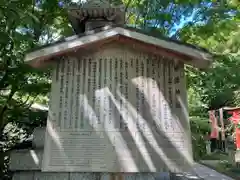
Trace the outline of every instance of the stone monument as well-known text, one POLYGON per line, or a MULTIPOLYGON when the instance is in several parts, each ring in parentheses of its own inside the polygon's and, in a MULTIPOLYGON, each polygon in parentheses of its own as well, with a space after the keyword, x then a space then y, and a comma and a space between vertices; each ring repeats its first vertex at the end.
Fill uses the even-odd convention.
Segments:
POLYGON ((207 50, 154 34, 148 33, 138 29, 126 26, 124 8, 112 6, 106 2, 92 0, 80 8, 72 8, 68 10, 69 19, 74 30, 77 35, 27 54, 25 62, 37 68, 52 64, 52 85, 46 130, 36 128, 34 136, 35 149, 13 152, 11 158, 11 169, 19 172, 14 175, 15 179, 22 175, 24 179, 36 179, 41 176, 47 179, 61 178, 67 180, 96 178, 94 174, 98 174, 100 178, 113 178, 120 173, 122 178, 152 178, 154 174, 161 172, 182 172, 190 169, 193 162, 190 130, 188 115, 184 70, 184 63, 200 68, 206 68, 211 62, 211 55, 207 50), (28 157, 32 158, 32 163, 25 164, 25 169, 15 165, 28 157), (30 169, 36 172, 30 173, 30 169))

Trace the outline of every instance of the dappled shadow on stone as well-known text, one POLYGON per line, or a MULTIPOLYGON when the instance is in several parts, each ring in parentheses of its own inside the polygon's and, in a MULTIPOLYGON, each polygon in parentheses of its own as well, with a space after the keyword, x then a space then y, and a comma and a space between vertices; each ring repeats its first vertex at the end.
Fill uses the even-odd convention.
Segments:
MULTIPOLYGON (((147 67, 141 64, 142 71, 148 71, 150 72, 136 73, 136 64, 142 63, 136 59, 127 58, 125 62, 120 59, 102 59, 97 55, 93 55, 98 57, 85 58, 81 60, 82 70, 80 69, 78 74, 70 73, 72 80, 71 89, 65 91, 73 94, 68 93, 69 104, 64 107, 64 117, 62 121, 65 123, 59 131, 60 142, 65 146, 61 150, 67 154, 67 166, 79 171, 93 171, 97 172, 101 171, 118 172, 137 172, 180 171, 187 169, 191 166, 190 157, 189 145, 184 131, 188 129, 187 122, 180 114, 183 112, 177 113, 168 99, 169 95, 166 88, 168 82, 164 81, 161 85, 156 82, 156 74, 151 69, 155 62, 153 59, 141 59, 147 62, 147 67), (75 86, 75 80, 80 83, 81 75, 84 86, 78 89, 75 86), (127 74, 125 79, 121 68, 126 67, 127 74), (138 84, 140 81, 142 84, 142 90, 138 84), (80 122, 85 123, 83 128, 80 122), (96 75, 96 71, 102 72, 96 75), (103 68, 108 66, 108 70, 103 68), (144 87, 148 93, 144 92, 144 87), (157 102, 159 106, 153 104, 157 102)), ((53 154, 55 161, 55 167, 64 162, 57 159, 57 155, 53 154)), ((166 64, 163 64, 162 72, 158 74, 167 76, 164 69, 166 64)), ((64 64, 69 68, 70 61, 64 64)), ((74 65, 72 67, 74 71, 74 65)))
MULTIPOLYGON (((150 113, 151 108, 149 104, 146 100, 146 98, 144 98, 144 101, 143 106, 139 112, 138 111, 139 114, 142 118, 144 122, 140 125, 143 126, 143 127, 138 128, 138 135, 137 140, 142 140, 142 146, 146 147, 147 151, 142 154, 141 155, 138 160, 142 162, 143 160, 144 162, 143 154, 151 156, 151 160, 155 166, 156 167, 160 168, 164 171, 168 171, 170 168, 173 172, 175 167, 178 172, 177 167, 186 168, 187 171, 191 166, 191 165, 181 151, 181 149, 177 149, 176 144, 173 144, 174 139, 168 138, 170 137, 166 135, 170 132, 165 131, 165 133, 156 123, 156 122, 152 116, 151 111, 150 113), (172 168, 168 167, 171 163, 172 168), (144 126, 145 126, 146 129, 144 129, 144 126)), ((140 97, 144 97, 144 94, 142 94, 132 83, 128 83, 131 89, 136 88, 136 89, 140 95, 140 97)), ((135 106, 133 102, 127 101, 133 106, 135 106)), ((124 97, 123 93, 122 94, 124 97)))

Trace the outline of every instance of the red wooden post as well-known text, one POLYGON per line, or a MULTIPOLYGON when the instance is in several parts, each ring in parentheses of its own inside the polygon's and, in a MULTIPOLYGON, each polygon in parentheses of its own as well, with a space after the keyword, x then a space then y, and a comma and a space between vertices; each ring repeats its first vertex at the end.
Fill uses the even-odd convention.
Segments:
POLYGON ((228 119, 233 122, 235 126, 235 132, 236 142, 235 142, 237 150, 240 150, 240 128, 239 130, 238 126, 240 119, 240 109, 235 109, 237 110, 233 110, 228 113, 232 114, 232 116, 228 119))
POLYGON ((213 110, 211 111, 209 111, 209 119, 211 123, 211 132, 210 136, 211 138, 215 138, 217 139, 219 138, 218 127, 217 118, 216 120, 215 111, 213 110))

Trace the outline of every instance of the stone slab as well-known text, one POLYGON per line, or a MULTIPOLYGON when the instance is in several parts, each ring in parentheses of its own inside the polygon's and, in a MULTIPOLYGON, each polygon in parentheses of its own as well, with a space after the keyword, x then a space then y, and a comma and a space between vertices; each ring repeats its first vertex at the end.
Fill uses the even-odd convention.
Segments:
MULTIPOLYGON (((51 173, 36 172, 36 170, 41 171, 41 165, 43 150, 36 150, 38 151, 30 150, 16 150, 11 153, 10 170, 15 171, 23 171, 21 172, 15 172, 12 180, 36 180, 41 179, 45 180, 57 178, 59 173, 51 173), (40 163, 35 163, 37 157, 39 162, 40 163)), ((196 163, 192 171, 179 174, 172 174, 170 178, 169 173, 138 173, 134 175, 130 173, 124 174, 122 179, 131 180, 145 179, 154 180, 152 179, 159 180, 192 180, 190 179, 199 180, 220 180, 218 179, 227 180, 233 180, 233 179, 222 174, 218 173, 218 172, 203 165, 196 163)), ((95 179, 97 178, 96 174, 90 173, 60 173, 64 175, 61 178, 68 180, 75 180, 81 179, 86 180, 95 179), (69 179, 65 178, 69 176, 69 179)), ((112 175, 105 173, 100 175, 100 180, 110 180, 112 175)), ((63 179, 58 179, 61 180, 63 179)))
MULTIPOLYGON (((37 171, 33 171, 25 172, 21 171, 19 172, 15 172, 12 180, 112 180, 113 176, 109 173, 74 173, 61 173, 57 172, 53 173, 43 172, 37 171)), ((114 179, 118 180, 202 180, 204 179, 200 178, 192 173, 176 174, 165 172, 163 173, 135 173, 137 174, 129 173, 122 173, 120 178, 120 174, 114 179)), ((212 180, 210 179, 205 179, 208 180, 212 180)))
POLYGON ((15 172, 13 176, 12 180, 33 180, 34 176, 34 172, 15 172))
POLYGON ((37 127, 39 128, 35 128, 33 134, 33 146, 37 148, 43 148, 44 146, 45 135, 45 131, 46 127, 37 127))
MULTIPOLYGON (((166 172, 162 172, 164 173, 118 173, 118 175, 115 175, 115 179, 118 180, 122 179, 123 180, 171 180, 170 177, 170 173, 166 172)), ((109 180, 113 179, 114 176, 112 174, 108 173, 70 173, 70 180, 80 180, 78 179, 85 180, 93 180, 97 179, 102 180, 109 180)), ((177 179, 172 179, 175 180, 179 180, 177 179)))
POLYGON ((99 173, 70 173, 70 180, 80 180, 78 179, 84 180, 88 180, 92 179, 93 180, 97 179, 102 180, 110 180, 110 175, 106 173, 107 174, 103 173, 105 174, 99 173))
POLYGON ((14 150, 16 151, 12 151, 10 157, 10 167, 9 165, 10 170, 15 171, 21 170, 24 171, 35 170, 39 170, 41 169, 42 159, 43 150, 14 150))
POLYGON ((69 180, 69 173, 48 173, 36 172, 34 175, 34 180, 69 180))

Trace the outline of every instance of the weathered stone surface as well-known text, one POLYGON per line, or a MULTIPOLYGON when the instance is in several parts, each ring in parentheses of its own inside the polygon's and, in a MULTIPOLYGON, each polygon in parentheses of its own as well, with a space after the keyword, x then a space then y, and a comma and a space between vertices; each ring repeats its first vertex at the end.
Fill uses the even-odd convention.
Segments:
MULTIPOLYGON (((179 174, 170 173, 121 173, 122 177, 119 177, 119 176, 114 179, 118 180, 217 180, 221 179, 228 180, 233 180, 233 179, 219 173, 212 169, 206 167, 202 165, 196 163, 192 172, 188 172, 179 174)), ((15 172, 13 178, 13 180, 112 180, 113 176, 109 173, 61 173, 57 172, 53 173, 49 173, 37 171, 33 171, 25 172, 21 171, 19 172, 15 172)))
MULTIPOLYGON (((70 180, 80 180, 78 179, 85 180, 91 180, 89 179, 93 180, 98 179, 103 179, 100 177, 102 177, 101 173, 70 173, 70 180)), ((105 178, 105 180, 109 180, 109 178, 105 178)))
POLYGON ((10 157, 10 170, 14 171, 19 170, 40 170, 42 161, 42 158, 43 150, 14 150, 16 151, 12 151, 10 157))
MULTIPOLYGON (((98 180, 96 179, 103 180, 112 180, 113 178, 118 180, 122 179, 123 180, 170 180, 170 174, 166 172, 164 173, 121 173, 113 175, 109 173, 70 173, 70 179, 68 180, 77 180, 81 179, 82 180, 98 180)), ((178 179, 172 179, 174 180, 178 180, 178 179)), ((179 180, 182 180, 180 178, 179 180)))
POLYGON ((81 56, 77 53, 70 56, 60 61, 54 70, 52 80, 52 85, 48 124, 44 148, 45 148, 43 159, 43 170, 53 172, 126 172, 130 173, 141 172, 164 172, 168 171, 177 172, 181 172, 190 169, 192 165, 192 158, 190 132, 188 119, 185 115, 186 103, 184 83, 184 65, 171 60, 142 53, 128 47, 113 43, 102 47, 100 51, 81 56), (130 115, 133 111, 137 113, 133 115, 136 120, 132 121, 130 115), (173 79, 177 79, 177 87, 173 79), (106 92, 102 88, 106 88, 110 90, 106 92), (119 91, 121 96, 115 93, 119 91))
POLYGON ((34 172, 15 172, 13 176, 12 180, 33 180, 34 176, 34 172))
POLYGON ((40 128, 35 128, 33 134, 33 146, 37 148, 42 148, 44 147, 45 131, 45 127, 38 127, 40 128))
POLYGON ((69 180, 69 173, 50 173, 36 172, 34 176, 34 180, 69 180))
MULTIPOLYGON (((113 176, 109 173, 56 173, 49 173, 33 171, 31 172, 19 172, 14 174, 13 180, 112 180, 114 176, 113 176)), ((138 174, 130 173, 125 173, 127 174, 122 173, 120 178, 120 173, 117 177, 116 175, 115 178, 117 180, 123 179, 121 180, 186 180, 188 179, 184 176, 174 176, 170 179, 169 173, 136 173, 138 174)))

